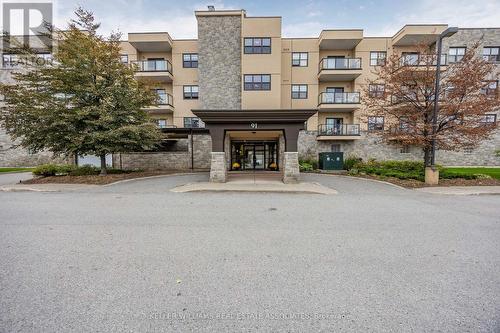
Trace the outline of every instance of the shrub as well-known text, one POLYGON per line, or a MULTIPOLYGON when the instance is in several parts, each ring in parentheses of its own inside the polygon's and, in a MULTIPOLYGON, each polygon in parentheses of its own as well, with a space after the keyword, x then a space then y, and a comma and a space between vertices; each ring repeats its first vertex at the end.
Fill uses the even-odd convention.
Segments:
POLYGON ((299 168, 301 172, 313 171, 314 170, 314 166, 308 161, 299 161, 299 168))
POLYGON ((314 159, 309 159, 311 160, 299 160, 299 165, 300 171, 312 171, 318 169, 318 161, 314 159))
MULTIPOLYGON (((90 165, 77 166, 71 165, 67 165, 45 164, 37 167, 32 171, 34 175, 46 177, 53 176, 67 175, 74 176, 79 176, 96 175, 100 174, 100 168, 90 165)), ((118 174, 143 171, 141 170, 124 170, 111 168, 107 168, 107 174, 118 174)))
POLYGON ((354 165, 356 172, 375 175, 383 177, 392 177, 400 179, 414 179, 424 181, 424 166, 423 162, 417 161, 377 161, 371 158, 368 162, 364 163, 358 160, 354 165))
POLYGON ((69 173, 72 176, 77 176, 94 175, 98 175, 100 172, 100 168, 90 165, 84 165, 76 168, 69 173))
POLYGON ((346 170, 350 170, 354 168, 357 164, 362 162, 362 159, 354 155, 350 155, 344 160, 343 167, 346 170))
POLYGON ((58 166, 54 164, 43 164, 45 165, 40 165, 33 169, 32 173, 37 176, 41 176, 45 177, 54 176, 57 174, 58 166))

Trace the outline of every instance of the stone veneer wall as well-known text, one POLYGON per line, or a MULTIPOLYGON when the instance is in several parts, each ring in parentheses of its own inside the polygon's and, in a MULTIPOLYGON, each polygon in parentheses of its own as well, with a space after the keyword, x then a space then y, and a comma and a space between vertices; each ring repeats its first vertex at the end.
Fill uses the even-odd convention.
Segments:
MULTIPOLYGON (((5 131, 5 129, 0 126, 0 167, 29 167, 49 163, 64 163, 66 159, 54 157, 50 152, 43 152, 32 154, 27 150, 16 146, 16 144, 5 131)), ((0 82, 4 84, 9 84, 14 82, 14 81, 11 75, 12 69, 5 69, 0 67, 0 82)))
POLYGON ((241 16, 198 16, 198 53, 199 89, 200 91, 199 96, 202 109, 241 109, 241 16))
POLYGON ((6 134, 4 129, 0 127, 0 167, 28 167, 50 163, 66 163, 67 161, 63 158, 53 157, 52 153, 48 152, 43 152, 32 154, 27 150, 16 146, 15 142, 11 140, 10 136, 6 134))
MULTIPOLYGON (((114 168, 153 170, 186 170, 191 169, 191 163, 192 159, 190 141, 189 136, 188 139, 180 140, 180 146, 185 146, 186 150, 182 151, 154 152, 124 153, 120 154, 113 154, 113 164, 114 168)), ((194 154, 193 159, 194 165, 194 169, 199 170, 206 170, 210 169, 211 151, 211 139, 210 135, 205 134, 203 135, 193 135, 194 154)))
MULTIPOLYGON (((363 132, 360 139, 356 140, 338 140, 316 141, 317 131, 301 131, 299 135, 298 145, 299 155, 299 159, 318 159, 319 152, 327 152, 332 151, 332 144, 340 144, 341 150, 345 156, 354 155, 365 160, 372 158, 379 160, 423 160, 423 153, 421 149, 414 146, 410 146, 409 153, 401 153, 401 146, 397 145, 392 145, 382 142, 379 136, 363 132)), ((484 141, 470 153, 450 151, 438 150, 436 156, 436 160, 438 164, 460 166, 500 166, 500 157, 495 156, 495 150, 500 149, 500 130, 497 130, 491 139, 484 141)))

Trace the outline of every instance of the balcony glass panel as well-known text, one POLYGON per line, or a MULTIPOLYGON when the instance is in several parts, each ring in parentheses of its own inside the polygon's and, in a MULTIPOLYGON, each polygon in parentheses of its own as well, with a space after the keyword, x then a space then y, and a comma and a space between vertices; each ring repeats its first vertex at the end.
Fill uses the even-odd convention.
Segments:
POLYGON ((136 66, 136 70, 140 72, 148 72, 166 71, 172 73, 171 65, 169 61, 165 60, 145 60, 143 61, 135 61, 131 63, 135 66, 136 66))
POLYGON ((355 104, 360 103, 360 92, 322 92, 319 97, 319 104, 355 104))
POLYGON ((325 136, 356 136, 360 135, 360 124, 322 124, 318 126, 318 134, 325 136))
POLYGON ((361 69, 361 58, 324 58, 321 62, 321 70, 333 70, 354 69, 361 69))

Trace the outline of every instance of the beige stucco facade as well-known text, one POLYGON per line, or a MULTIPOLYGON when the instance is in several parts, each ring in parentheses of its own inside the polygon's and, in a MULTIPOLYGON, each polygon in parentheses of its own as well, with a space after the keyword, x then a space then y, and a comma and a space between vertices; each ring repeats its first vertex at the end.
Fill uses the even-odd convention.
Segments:
MULTIPOLYGON (((373 79, 374 66, 370 66, 370 52, 377 51, 386 52, 388 57, 395 52, 399 54, 403 52, 415 51, 417 43, 427 42, 431 44, 439 33, 446 29, 447 25, 407 25, 391 37, 364 37, 362 29, 344 30, 319 30, 317 38, 282 38, 282 17, 248 17, 243 10, 230 10, 226 11, 196 11, 196 17, 227 16, 241 18, 241 109, 318 109, 318 113, 310 118, 307 123, 307 130, 318 130, 318 125, 325 124, 327 118, 342 118, 344 124, 359 124, 362 107, 362 97, 359 103, 344 103, 340 105, 320 102, 320 94, 335 88, 347 93, 361 92, 368 79, 373 79), (267 54, 246 54, 244 46, 245 38, 271 38, 271 51, 267 54), (270 90, 244 90, 244 75, 261 74, 270 75, 270 90), (331 57, 341 57, 361 62, 356 68, 328 68, 322 65, 322 60, 331 57), (299 99, 292 98, 292 85, 307 85, 307 97, 299 99), (307 66, 292 66, 292 53, 307 53, 307 66)), ((155 112, 154 117, 166 120, 169 126, 184 127, 184 118, 194 116, 191 110, 201 108, 198 99, 185 99, 183 95, 183 86, 197 86, 199 82, 198 68, 183 68, 183 54, 198 54, 198 40, 173 40, 166 31, 158 33, 130 33, 127 40, 122 42, 123 55, 128 55, 129 62, 163 59, 171 64, 171 71, 167 73, 159 73, 144 71, 136 73, 139 79, 147 79, 155 82, 155 88, 164 89, 173 97, 173 104, 165 113, 155 112)), ((361 128, 366 128, 366 124, 360 124, 361 128)))

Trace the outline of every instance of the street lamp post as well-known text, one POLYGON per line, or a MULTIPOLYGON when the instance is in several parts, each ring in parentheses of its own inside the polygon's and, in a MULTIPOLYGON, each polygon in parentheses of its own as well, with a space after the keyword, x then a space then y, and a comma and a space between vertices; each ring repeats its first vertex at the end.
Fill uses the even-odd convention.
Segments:
POLYGON ((437 42, 436 41, 437 47, 436 72, 435 82, 434 101, 434 106, 432 116, 432 131, 431 154, 431 167, 429 168, 426 167, 426 183, 437 184, 439 180, 439 172, 435 165, 435 160, 436 140, 435 136, 437 131, 437 119, 439 104, 440 76, 442 49, 442 42, 445 37, 449 37, 453 35, 458 32, 458 27, 449 27, 439 35, 437 42))

